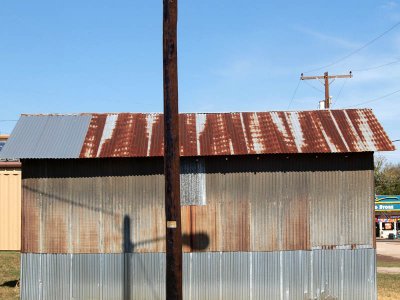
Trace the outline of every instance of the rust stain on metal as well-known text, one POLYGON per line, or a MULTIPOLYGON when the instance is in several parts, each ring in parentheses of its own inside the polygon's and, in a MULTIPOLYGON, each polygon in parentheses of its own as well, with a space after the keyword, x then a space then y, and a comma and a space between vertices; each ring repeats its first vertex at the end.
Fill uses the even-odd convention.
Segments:
POLYGON ((301 197, 299 198, 289 199, 287 207, 285 207, 284 217, 285 221, 283 224, 284 236, 283 245, 283 249, 290 250, 296 250, 300 249, 305 250, 310 248, 309 216, 308 202, 306 197, 301 197))
POLYGON ((81 151, 80 158, 90 158, 97 157, 98 149, 104 128, 107 116, 106 114, 94 114, 92 117, 86 137, 81 151))
POLYGON ((310 153, 322 153, 327 152, 325 153, 333 152, 329 147, 328 143, 322 132, 322 125, 318 119, 315 113, 299 113, 299 119, 302 131, 306 141, 305 145, 301 148, 301 152, 310 153))
POLYGON ((348 121, 350 121, 353 131, 358 138, 356 141, 358 142, 358 146, 357 144, 358 147, 360 143, 363 143, 367 142, 363 134, 362 130, 360 126, 362 125, 360 120, 360 116, 356 110, 348 110, 350 111, 346 111, 346 113, 348 116, 348 121))
POLYGON ((19 162, 12 162, 8 161, 6 162, 0 161, 0 168, 3 169, 17 169, 21 168, 21 163, 19 162))
POLYGON ((216 207, 217 208, 217 212, 220 217, 224 221, 219 224, 218 223, 221 237, 219 248, 223 251, 231 251, 231 249, 235 249, 235 251, 251 251, 250 242, 250 226, 249 203, 242 201, 238 201, 233 205, 228 205, 219 203, 216 207))
POLYGON ((295 142, 295 138, 292 132, 290 124, 284 112, 274 112, 268 115, 268 119, 273 125, 273 132, 276 136, 277 145, 281 152, 286 152, 290 153, 298 151, 295 142))
MULTIPOLYGON (((191 232, 192 234, 191 219, 191 206, 182 206, 181 209, 181 218, 182 234, 190 236, 191 232)), ((183 252, 191 252, 191 245, 187 243, 183 243, 182 248, 183 252)))
POLYGON ((353 129, 353 126, 351 122, 349 122, 348 116, 347 116, 345 111, 339 110, 333 110, 331 112, 335 120, 342 137, 343 141, 347 146, 349 152, 356 152, 358 149, 358 143, 359 139, 356 133, 353 129))
MULTIPOLYGON (((23 185, 22 194, 23 199, 22 204, 21 236, 21 253, 31 252, 35 253, 39 252, 39 248, 40 232, 39 228, 40 218, 40 211, 39 202, 37 199, 38 197, 35 192, 23 185)), ((26 179, 23 181, 27 182, 31 186, 35 186, 36 180, 30 180, 26 179)))
MULTIPOLYGON (((372 245, 372 218, 373 184, 372 153, 351 154, 344 160, 345 155, 319 155, 318 159, 307 161, 314 167, 288 171, 291 165, 298 165, 304 158, 294 155, 289 159, 283 156, 231 158, 227 161, 223 158, 206 158, 210 172, 205 174, 206 188, 206 205, 181 206, 182 231, 188 242, 184 244, 183 252, 211 251, 265 251, 361 248, 366 245, 372 245), (326 172, 323 167, 327 161, 340 169, 326 172), (349 162, 354 162, 360 169, 347 168, 349 162), (200 247, 204 244, 203 236, 209 240, 205 248, 200 247), (254 165, 261 168, 256 172, 252 172, 254 165), (278 164, 282 168, 277 170, 271 164, 278 164)), ((71 160, 39 162, 25 161, 25 176, 37 172, 37 178, 26 177, 23 181, 22 240, 22 252, 63 253, 122 253, 129 241, 131 251, 140 253, 165 252, 165 247, 164 178, 160 173, 143 175, 133 172, 129 175, 113 173, 124 165, 136 166, 140 163, 140 169, 151 169, 160 163, 161 159, 114 159, 111 164, 102 159, 102 169, 98 164, 100 160, 87 160, 85 168, 93 168, 93 174, 86 178, 76 166, 82 163, 71 160), (126 230, 125 219, 129 220, 130 228, 126 230), (65 170, 62 177, 55 169, 65 170), (47 179, 39 168, 46 169, 47 179), (82 177, 70 178, 72 173, 82 177), (101 173, 106 169, 113 172, 101 173)))
POLYGON ((43 245, 47 253, 64 253, 68 252, 68 241, 66 237, 68 230, 67 231, 68 222, 61 212, 54 215, 47 214, 46 219, 46 223, 44 245, 43 245))
MULTIPOLYGON (((387 144, 387 140, 388 138, 383 128, 373 114, 372 110, 367 110, 365 113, 367 123, 374 134, 373 135, 374 142, 376 147, 380 148, 384 148, 387 144)), ((392 144, 391 150, 395 150, 395 148, 392 144)))
POLYGON ((336 247, 336 245, 324 245, 320 247, 324 250, 334 250, 336 247))
MULTIPOLYGON (((293 112, 250 112, 236 113, 180 114, 180 156, 245 155, 250 154, 299 153, 332 153, 378 151, 390 151, 395 149, 393 145, 371 110, 367 109, 307 111, 293 112)), ((80 154, 80 158, 101 157, 146 157, 163 156, 163 114, 121 113, 119 114, 94 114, 80 154)))
POLYGON ((181 143, 180 144, 180 155, 182 156, 186 153, 197 153, 197 149, 196 126, 196 115, 194 114, 181 114, 180 117, 179 121, 180 139, 181 143))
MULTIPOLYGON (((215 203, 210 204, 205 206, 190 206, 190 235, 194 236, 198 233, 202 233, 206 234, 209 238, 209 243, 204 251, 218 251, 219 247, 221 244, 221 239, 223 238, 218 231, 219 229, 217 207, 215 203)), ((196 247, 202 241, 195 240, 191 240, 191 251, 194 252, 196 247)))
POLYGON ((153 157, 160 157, 164 155, 164 141, 163 137, 164 133, 164 118, 162 114, 157 114, 154 119, 152 137, 150 141, 151 142, 150 149, 150 156, 153 157))

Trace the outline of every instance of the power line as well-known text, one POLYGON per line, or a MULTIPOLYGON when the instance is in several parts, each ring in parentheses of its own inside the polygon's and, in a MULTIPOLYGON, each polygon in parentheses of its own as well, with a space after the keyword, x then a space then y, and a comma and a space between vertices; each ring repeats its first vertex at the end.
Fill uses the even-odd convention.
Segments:
POLYGON ((400 22, 397 22, 391 27, 379 35, 362 46, 358 48, 346 55, 336 60, 331 63, 315 69, 310 70, 303 73, 306 73, 318 71, 322 69, 325 69, 338 63, 342 61, 359 52, 373 43, 391 31, 395 28, 400 25, 400 22))
POLYGON ((289 109, 297 93, 301 80, 299 79, 298 83, 295 89, 291 99, 287 108, 288 109, 289 109))
POLYGON ((15 122, 19 120, 17 120, 0 120, 0 122, 15 122))
POLYGON ((318 88, 306 81, 304 81, 307 85, 319 92, 323 93, 324 91, 323 90, 318 88))
POLYGON ((397 59, 397 60, 384 64, 372 67, 360 69, 358 69, 352 70, 356 72, 360 72, 372 70, 388 66, 393 64, 398 63, 400 62, 400 59, 397 59))
POLYGON ((337 103, 340 96, 345 85, 348 80, 348 78, 346 78, 343 82, 343 83, 336 97, 335 102, 335 106, 337 106, 337 103))
POLYGON ((398 140, 392 140, 392 142, 399 142, 400 140, 400 139, 396 139, 398 140))
POLYGON ((399 90, 397 90, 388 94, 382 96, 371 100, 367 101, 354 105, 353 105, 349 107, 354 107, 362 105, 373 102, 383 99, 399 92, 400 92, 400 88, 399 90))

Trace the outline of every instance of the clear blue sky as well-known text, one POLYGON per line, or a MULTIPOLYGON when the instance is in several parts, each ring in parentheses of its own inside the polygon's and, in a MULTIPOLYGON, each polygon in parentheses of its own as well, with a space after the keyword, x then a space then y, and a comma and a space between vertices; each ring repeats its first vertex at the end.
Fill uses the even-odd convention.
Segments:
MULTIPOLYGON (((300 73, 326 65, 352 52, 400 21, 400 1, 251 1, 221 0, 179 1, 178 53, 180 112, 291 110, 307 110, 317 108, 318 100, 323 99, 323 86, 317 81, 301 82, 291 105, 289 104, 299 80, 300 73)), ((0 12, 0 120, 16 119, 23 113, 123 112, 162 112, 162 1, 120 1, 88 0, 53 1, 45 0, 27 1, 3 0, 0 12)), ((353 79, 335 81, 332 85, 333 108, 344 108, 379 97, 400 89, 400 62, 381 68, 354 73, 353 79)), ((400 59, 400 25, 379 40, 340 63, 307 75, 320 75, 325 71, 335 74, 382 65, 400 59)), ((400 139, 399 119, 400 115, 400 92, 384 99, 366 104, 373 109, 392 139, 400 139)), ((16 122, 0 122, 0 133, 10 133, 16 122)), ((400 151, 385 154, 391 162, 400 162, 400 151)))

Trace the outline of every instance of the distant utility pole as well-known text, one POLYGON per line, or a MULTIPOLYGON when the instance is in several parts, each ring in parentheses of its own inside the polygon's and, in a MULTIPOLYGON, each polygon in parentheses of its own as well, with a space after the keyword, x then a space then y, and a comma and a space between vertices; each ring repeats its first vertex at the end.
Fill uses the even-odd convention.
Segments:
POLYGON ((165 206, 166 228, 166 300, 182 300, 182 245, 181 222, 180 189, 180 164, 179 141, 179 123, 178 100, 177 40, 177 12, 178 0, 163 0, 163 76, 164 98, 164 163, 165 185, 165 206))
POLYGON ((352 73, 350 70, 349 75, 328 75, 328 72, 325 72, 323 76, 304 76, 302 72, 300 79, 303 80, 315 80, 315 79, 319 80, 324 79, 325 92, 324 107, 325 109, 329 109, 330 108, 330 104, 329 85, 334 81, 330 82, 329 83, 329 79, 333 79, 334 80, 337 78, 352 78, 352 73))

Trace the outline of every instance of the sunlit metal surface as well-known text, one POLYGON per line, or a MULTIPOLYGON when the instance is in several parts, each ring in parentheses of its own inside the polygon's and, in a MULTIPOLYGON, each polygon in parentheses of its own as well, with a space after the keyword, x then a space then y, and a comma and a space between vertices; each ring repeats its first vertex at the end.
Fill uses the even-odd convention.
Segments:
MULTIPOLYGON (((394 146, 373 113, 371 109, 350 109, 346 110, 329 110, 285 112, 201 113, 180 115, 180 156, 200 156, 290 153, 344 153, 395 150, 394 146)), ((163 114, 121 113, 114 114, 44 115, 23 115, 17 124, 10 139, 0 154, 0 158, 84 158, 107 157, 163 157, 163 114)))
POLYGON ((78 157, 82 147, 91 119, 91 115, 61 115, 57 116, 51 115, 38 115, 32 116, 22 115, 16 125, 10 137, 0 153, 0 158, 12 159, 17 158, 67 158, 78 157))
MULTIPOLYGON (((183 268, 184 267, 183 279, 184 299, 217 299, 292 300, 317 299, 376 300, 375 253, 374 249, 361 249, 359 250, 328 250, 261 252, 217 252, 184 254, 183 268)), ((161 253, 137 254, 127 253, 123 254, 22 254, 21 299, 67 299, 144 300, 165 299, 165 254, 161 253)))
MULTIPOLYGON (((182 232, 188 235, 203 233, 209 237, 209 243, 204 251, 262 251, 358 248, 367 246, 373 249, 373 206, 374 198, 372 153, 358 153, 350 155, 339 154, 282 156, 270 155, 259 157, 250 156, 225 159, 224 157, 203 158, 196 163, 196 158, 183 158, 182 187, 184 204, 196 203, 205 205, 182 206, 182 232)), ((161 158, 119 158, 115 159, 61 160, 28 160, 23 163, 23 219, 22 252, 42 253, 119 253, 123 251, 124 237, 124 218, 129 218, 130 224, 129 238, 134 245, 133 252, 163 252, 165 245, 164 183, 161 158)), ((196 244, 202 241, 191 240, 196 244)))

